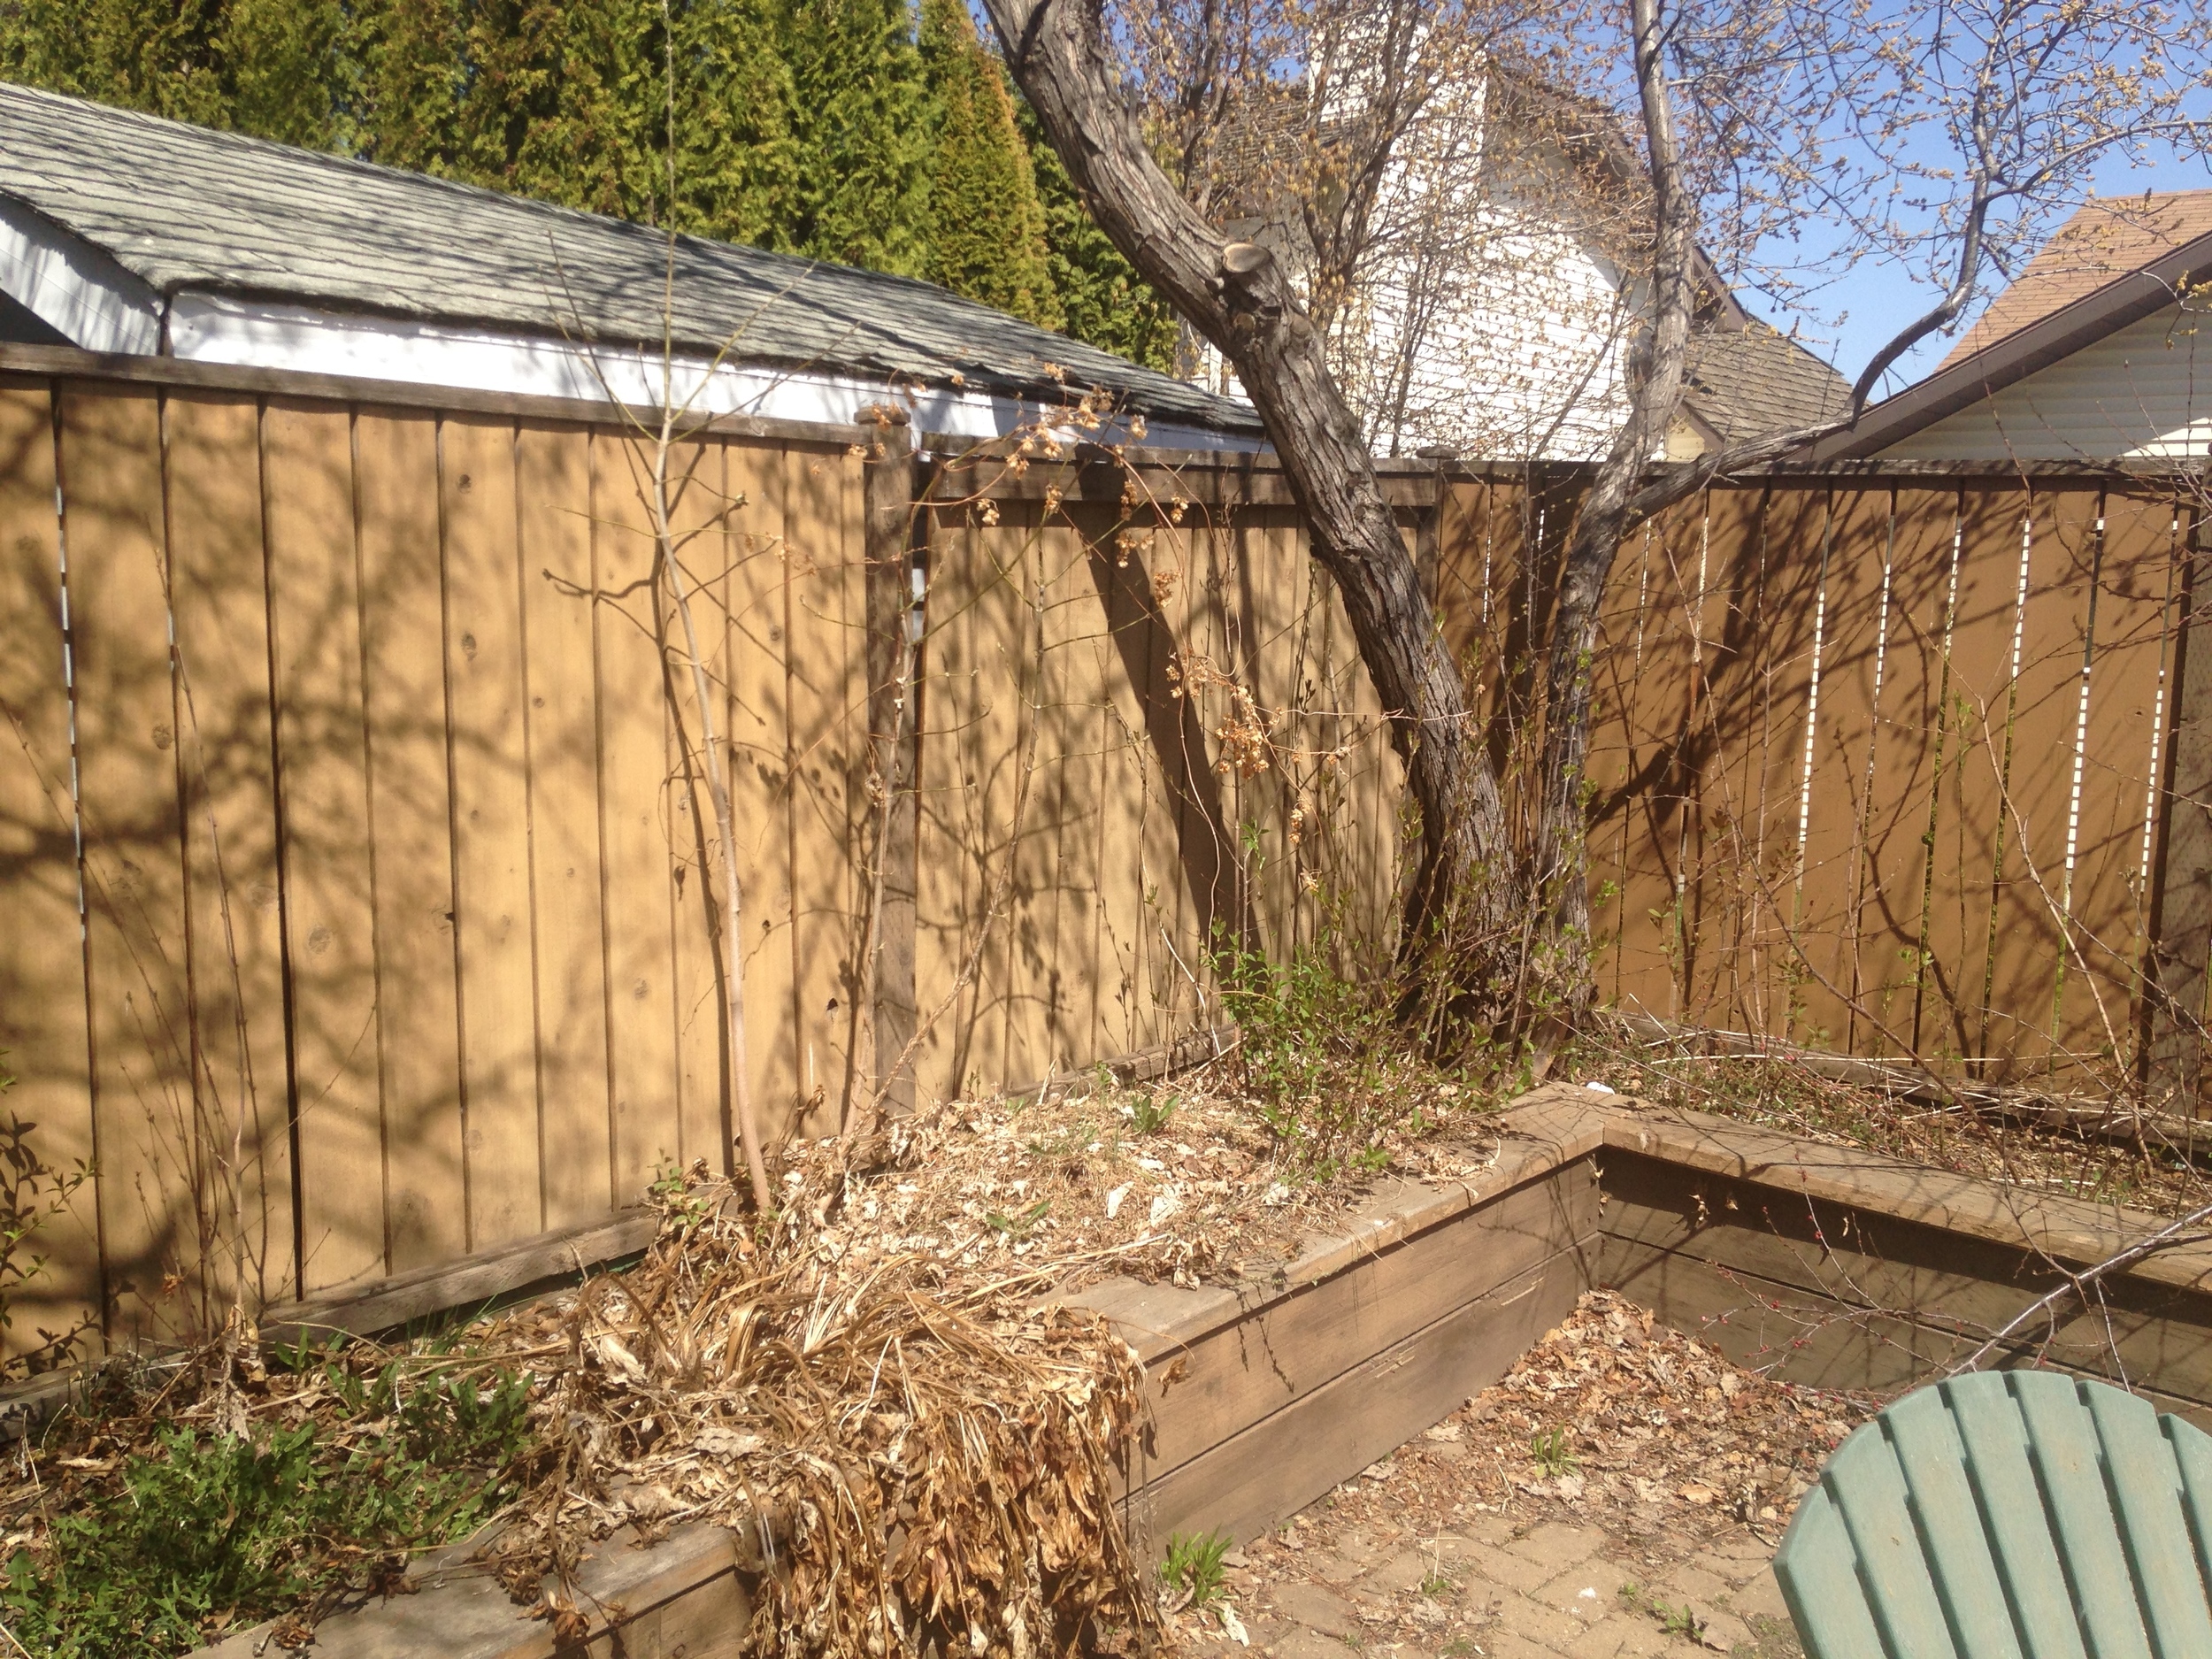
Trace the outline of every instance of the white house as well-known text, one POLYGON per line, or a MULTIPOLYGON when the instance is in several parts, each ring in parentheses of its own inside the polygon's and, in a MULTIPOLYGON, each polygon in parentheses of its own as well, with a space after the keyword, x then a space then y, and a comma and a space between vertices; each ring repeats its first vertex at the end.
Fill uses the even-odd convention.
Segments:
POLYGON ((2212 311, 2212 189, 2092 201, 2061 228, 1928 377, 1868 410, 1855 428, 1813 449, 1815 459, 1867 457, 1972 461, 2181 460, 2212 456, 2212 340, 2200 339, 2212 311))
MULTIPOLYGON (((1440 88, 1396 138, 1365 225, 1366 244, 1331 331, 1335 368, 1381 455, 1442 449, 1485 459, 1594 460, 1606 453, 1626 415, 1624 373, 1637 297, 1623 252, 1640 233, 1633 166, 1605 113, 1498 75, 1440 88)), ((1665 445, 1670 458, 1687 458, 1732 441, 1807 426, 1843 411, 1848 383, 1808 349, 1744 311, 1710 265, 1702 261, 1701 298, 1683 411, 1665 445)), ((1310 175, 1294 151, 1313 142, 1301 100, 1286 97, 1270 122, 1252 122, 1232 146, 1246 179, 1233 229, 1271 245, 1310 286, 1317 265, 1291 184, 1310 175)), ((1217 390, 1234 388, 1217 356, 1208 354, 1202 376, 1217 390)), ((1345 104, 1356 111, 1366 92, 1356 82, 1345 104)))

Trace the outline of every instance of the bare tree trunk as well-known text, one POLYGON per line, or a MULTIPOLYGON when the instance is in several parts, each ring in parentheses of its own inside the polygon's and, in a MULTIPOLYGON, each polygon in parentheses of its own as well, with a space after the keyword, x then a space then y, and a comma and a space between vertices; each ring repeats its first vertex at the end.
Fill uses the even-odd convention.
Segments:
POLYGON ((1564 553, 1548 651, 1536 892, 1544 910, 1541 948, 1530 983, 1547 1000, 1558 999, 1547 1024, 1571 1027, 1586 1011, 1594 990, 1590 962, 1585 771, 1588 748, 1597 611, 1644 472, 1679 406, 1694 299, 1694 206, 1685 188, 1664 66, 1661 0, 1632 0, 1632 51, 1644 119, 1656 234, 1653 267, 1654 310, 1647 329, 1632 345, 1629 377, 1630 416, 1593 480, 1564 553))
POLYGON ((1337 583, 1365 666, 1394 723, 1394 740, 1422 814, 1423 853, 1408 905, 1408 949, 1424 952, 1442 942, 1477 947, 1503 936, 1513 913, 1511 865, 1499 786, 1471 718, 1463 681, 1440 633, 1353 415, 1327 370, 1324 338, 1298 303, 1277 260, 1262 246, 1228 240, 1201 219, 1156 165, 1127 105, 1094 5, 1079 0, 986 0, 1005 58, 1098 222, 1143 276, 1229 358, 1259 411, 1312 534, 1315 553, 1337 583))

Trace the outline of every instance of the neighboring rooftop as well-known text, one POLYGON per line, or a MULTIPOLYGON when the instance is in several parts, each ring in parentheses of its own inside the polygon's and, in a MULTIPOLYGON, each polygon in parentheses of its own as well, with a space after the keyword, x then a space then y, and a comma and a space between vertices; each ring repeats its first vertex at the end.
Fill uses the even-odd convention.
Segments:
POLYGON ((2212 188, 2091 200, 2084 205, 2042 246, 2019 276, 1998 295, 1977 322, 1959 338, 1937 368, 1941 372, 2040 321, 2063 308, 2212 232, 2212 188))
POLYGON ((2200 285, 2212 271, 2212 189, 2101 199, 2084 205, 2050 240, 1930 375, 1866 410, 1854 426, 1806 448, 1801 460, 1888 458, 1932 461, 2106 463, 2200 460, 2212 446, 2212 383, 2198 362, 2197 347, 2206 307, 2200 285))
MULTIPOLYGON (((246 334, 265 341, 304 306, 327 342, 343 333, 348 362, 377 361, 361 334, 386 320, 391 364, 422 356, 424 331, 468 330, 480 362, 484 331, 576 351, 563 336, 658 349, 670 243, 654 228, 439 179, 163 119, 16 86, 0 86, 0 289, 77 345, 184 355, 199 334, 176 322, 179 302, 191 296, 206 329, 227 330, 231 362, 246 334), (99 327, 72 323, 104 309, 127 313, 121 338, 93 339, 99 327)), ((877 389, 908 383, 1058 403, 1072 389, 1104 388, 1130 412, 1251 443, 1260 426, 1251 409, 920 281, 684 235, 675 240, 672 320, 678 349, 709 357, 727 345, 733 358, 877 389)))
POLYGON ((1711 323, 1700 326, 1691 338, 1684 403, 1724 445, 1789 432, 1842 415, 1849 406, 1850 385, 1837 371, 1795 340, 1729 307, 1711 323))

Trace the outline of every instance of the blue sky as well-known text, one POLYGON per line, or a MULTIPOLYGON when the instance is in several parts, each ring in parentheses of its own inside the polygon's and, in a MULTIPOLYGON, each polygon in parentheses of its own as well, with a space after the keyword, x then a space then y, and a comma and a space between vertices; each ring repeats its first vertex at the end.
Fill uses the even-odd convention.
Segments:
MULTIPOLYGON (((1774 304, 1764 296, 1745 289, 1739 292, 1745 307, 1787 332, 1794 323, 1800 338, 1853 380, 1881 346, 1939 301, 1944 288, 1926 272, 1868 258, 1810 299, 1801 311, 1774 304)), ((2102 196, 2212 188, 2212 163, 2203 159, 2147 158, 2143 165, 2116 151, 2095 172, 2094 193, 2102 196)), ((1934 368, 1956 338, 1955 333, 1932 336, 1893 367, 1878 398, 1920 379, 1934 368)), ((1829 230, 1827 245, 1820 242, 1821 227, 1808 226, 1801 256, 1830 252, 1837 233, 1829 230)), ((1998 278, 1985 291, 1976 311, 2002 281, 1998 278)), ((1970 311, 1962 321, 1970 326, 1976 311, 1970 311)))

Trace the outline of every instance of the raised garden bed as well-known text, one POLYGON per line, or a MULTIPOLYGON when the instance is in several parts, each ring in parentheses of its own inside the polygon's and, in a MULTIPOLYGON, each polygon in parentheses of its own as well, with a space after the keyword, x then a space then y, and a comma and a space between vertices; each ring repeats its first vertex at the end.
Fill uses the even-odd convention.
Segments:
MULTIPOLYGON (((1192 1289, 1113 1279, 1073 1299, 1108 1314, 1146 1362, 1151 1422, 1127 1473, 1125 1518, 1141 1555, 1156 1556, 1171 1533, 1219 1530, 1249 1540, 1449 1415, 1565 1317, 1585 1289, 1613 1287, 1751 1369, 1827 1388, 1893 1390, 1960 1360, 2055 1287, 2162 1230, 2156 1218, 2069 1200, 2032 1200, 2008 1187, 1689 1114, 1646 1111, 1622 1097, 1556 1085, 1528 1096, 1502 1120, 1506 1136, 1486 1171, 1453 1183, 1383 1182, 1333 1236, 1309 1240, 1268 1279, 1192 1289)), ((2178 1240, 2095 1281, 2104 1305, 2024 1329, 2001 1346, 2001 1363, 2047 1363, 2129 1381, 2169 1408, 2212 1423, 2212 1247, 2178 1240)), ((591 1653, 684 1659, 733 1650, 743 1629, 750 1557, 743 1533, 702 1525, 639 1549, 618 1535, 595 1550, 581 1578, 591 1653)), ((414 1591, 323 1624, 315 1651, 345 1656, 430 1652, 482 1659, 554 1654, 555 1637, 454 1551, 412 1574, 414 1591)), ((267 1631, 243 1632, 213 1651, 233 1659, 267 1651, 267 1631)))

